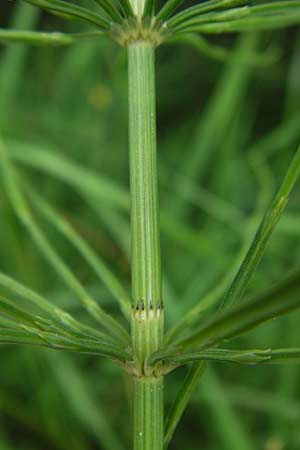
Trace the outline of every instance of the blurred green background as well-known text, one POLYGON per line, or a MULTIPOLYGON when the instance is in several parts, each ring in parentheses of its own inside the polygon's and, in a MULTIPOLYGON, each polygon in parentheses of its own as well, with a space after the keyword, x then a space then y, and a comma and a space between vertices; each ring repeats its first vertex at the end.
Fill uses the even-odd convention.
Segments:
MULTIPOLYGON (((229 282, 240 258, 287 167, 300 138, 300 32, 296 27, 288 30, 261 34, 212 38, 212 43, 226 47, 229 52, 225 61, 216 61, 195 49, 181 45, 165 46, 157 50, 157 92, 161 219, 165 306, 168 326, 202 298, 229 282)), ((0 48, 0 132, 19 171, 32 183, 108 263, 126 284, 130 285, 128 185, 127 105, 127 53, 108 40, 84 41, 71 48, 43 48, 15 45, 0 48)), ((0 348, 0 450, 118 450, 130 448, 130 422, 126 381, 120 371, 109 363, 95 358, 35 349, 4 346, 0 348)), ((214 364, 204 376, 171 443, 170 449, 245 450, 295 450, 300 448, 300 373, 297 367, 246 367, 214 364)), ((14 215, 0 179, 0 270, 9 274, 84 320, 80 306, 45 262, 14 215)), ((250 285, 248 296, 268 287, 300 264, 300 188, 299 183, 250 285)), ((77 23, 67 23, 23 3, 1 1, 0 26, 27 29, 75 31, 82 27, 77 23)), ((290 317, 274 321, 239 339, 239 347, 300 346, 299 314, 293 313, 290 317)), ((110 295, 99 283, 74 250, 36 214, 37 219, 53 244, 80 280, 108 310, 118 314, 110 295)), ((168 408, 185 375, 184 369, 168 376, 166 386, 166 404, 168 408)))

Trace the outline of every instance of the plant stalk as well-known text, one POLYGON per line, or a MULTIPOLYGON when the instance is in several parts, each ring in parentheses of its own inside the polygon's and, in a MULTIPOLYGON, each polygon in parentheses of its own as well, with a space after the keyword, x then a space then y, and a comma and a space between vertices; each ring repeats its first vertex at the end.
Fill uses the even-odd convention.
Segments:
POLYGON ((133 386, 133 420, 134 450, 163 450, 163 378, 154 373, 147 365, 147 356, 162 345, 164 331, 163 326, 163 310, 161 280, 161 266, 159 224, 157 168, 156 132, 155 83, 154 48, 152 43, 144 41, 135 41, 128 46, 129 75, 129 119, 131 219, 132 299, 132 341, 134 352, 135 362, 133 386))

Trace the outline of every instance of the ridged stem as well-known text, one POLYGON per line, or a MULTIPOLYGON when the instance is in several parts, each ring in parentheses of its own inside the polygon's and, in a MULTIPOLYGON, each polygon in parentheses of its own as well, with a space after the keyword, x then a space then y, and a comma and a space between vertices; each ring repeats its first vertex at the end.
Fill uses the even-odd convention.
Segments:
POLYGON ((135 378, 133 382, 133 400, 134 444, 134 450, 162 450, 163 446, 163 378, 135 378))
POLYGON ((129 70, 129 123, 130 145, 130 179, 131 201, 131 227, 132 301, 132 342, 135 360, 135 366, 133 370, 133 420, 134 450, 163 450, 163 378, 157 376, 147 365, 147 356, 161 346, 164 332, 163 325, 163 306, 162 299, 158 201, 157 172, 156 131, 155 88, 154 48, 150 42, 139 41, 129 44, 128 50, 129 70))
POLYGON ((132 271, 132 294, 135 307, 143 308, 147 311, 159 309, 161 305, 161 272, 159 226, 157 176, 156 130, 155 90, 154 49, 152 43, 137 41, 129 46, 128 50, 129 62, 129 97, 130 151, 130 172, 131 206, 132 253, 131 257, 132 271))

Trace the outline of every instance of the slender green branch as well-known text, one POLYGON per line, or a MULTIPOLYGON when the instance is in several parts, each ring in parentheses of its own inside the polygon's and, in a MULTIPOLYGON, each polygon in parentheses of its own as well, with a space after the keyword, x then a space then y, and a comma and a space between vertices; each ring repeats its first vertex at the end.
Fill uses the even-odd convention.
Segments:
POLYGON ((118 23, 119 23, 122 21, 122 17, 118 10, 114 5, 114 3, 108 0, 94 0, 109 16, 112 20, 118 23))
POLYGON ((117 277, 112 273, 105 263, 88 244, 71 226, 71 225, 58 214, 45 199, 41 197, 31 189, 29 190, 33 202, 45 217, 66 239, 70 241, 91 267, 112 294, 117 300, 124 315, 127 319, 130 315, 130 298, 128 294, 117 277))
POLYGON ((289 196, 298 179, 300 172, 300 147, 299 147, 289 167, 285 177, 274 200, 266 212, 259 227, 240 268, 235 277, 228 291, 221 304, 221 308, 232 305, 238 302, 243 295, 246 289, 250 279, 255 269, 259 263, 263 255, 266 246, 288 202, 289 196))
POLYGON ((175 26, 179 24, 184 23, 190 19, 196 16, 196 17, 208 12, 220 9, 224 9, 229 7, 241 5, 247 3, 247 0, 213 0, 204 2, 191 7, 185 9, 181 12, 177 14, 168 21, 168 25, 171 27, 175 26))
POLYGON ((165 427, 164 442, 164 446, 165 450, 166 450, 172 438, 174 432, 179 422, 182 417, 183 413, 186 408, 192 394, 200 379, 204 373, 207 366, 207 364, 203 362, 199 364, 193 364, 188 373, 186 377, 180 390, 177 395, 174 403, 167 417, 165 427))
POLYGON ((182 4, 184 0, 168 0, 161 9, 157 15, 157 19, 163 21, 164 21, 174 12, 175 12, 178 7, 182 4))
POLYGON ((192 334, 181 339, 177 343, 178 347, 186 348, 205 347, 210 347, 218 344, 226 339, 230 339, 258 326, 262 323, 300 308, 300 298, 298 293, 300 281, 298 271, 283 282, 254 299, 221 311, 207 323, 202 326, 192 334))
POLYGON ((170 366, 170 369, 175 368, 179 365, 188 364, 197 361, 207 361, 226 362, 251 365, 265 363, 300 363, 300 348, 290 348, 284 349, 259 349, 239 350, 217 349, 210 349, 197 352, 192 352, 170 355, 164 361, 170 366))
POLYGON ((91 10, 60 0, 24 0, 33 5, 44 9, 55 14, 61 14, 64 19, 78 19, 96 26, 103 30, 109 29, 110 24, 109 20, 103 16, 103 17, 98 13, 96 13, 91 10))
POLYGON ((1 141, 0 146, 0 158, 2 169, 4 183, 11 201, 13 207, 17 216, 32 237, 45 259, 50 263, 65 283, 79 298, 86 309, 101 325, 110 334, 112 332, 119 341, 129 340, 129 336, 123 326, 107 313, 103 311, 99 304, 91 297, 80 282, 62 260, 50 244, 42 231, 36 223, 18 184, 18 180, 15 173, 14 168, 7 156, 4 145, 1 141))
POLYGON ((37 307, 53 320, 57 324, 68 332, 84 337, 103 338, 109 340, 109 336, 98 330, 82 323, 73 318, 71 315, 57 306, 52 304, 39 294, 6 275, 0 272, 0 286, 14 295, 23 299, 37 307))
POLYGON ((68 35, 64 33, 54 32, 49 33, 45 32, 27 31, 12 30, 0 29, 0 42, 8 42, 25 43, 37 45, 52 45, 56 46, 73 44, 75 41, 73 37, 68 35))

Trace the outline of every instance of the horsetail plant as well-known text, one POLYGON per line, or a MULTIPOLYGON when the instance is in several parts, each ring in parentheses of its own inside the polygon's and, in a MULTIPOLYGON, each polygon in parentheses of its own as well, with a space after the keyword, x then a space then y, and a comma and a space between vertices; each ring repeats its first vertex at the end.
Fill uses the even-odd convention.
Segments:
MULTIPOLYGON (((241 264, 219 304, 219 308, 207 320, 202 317, 204 310, 217 304, 219 295, 205 304, 201 302, 188 312, 165 334, 161 260, 157 171, 156 136, 155 49, 168 42, 192 44, 214 56, 227 54, 225 50, 209 43, 203 35, 235 32, 269 30, 300 23, 300 0, 266 1, 226 0, 207 0, 190 7, 182 8, 183 0, 169 0, 159 9, 153 0, 96 0, 95 8, 90 9, 77 5, 75 1, 49 0, 24 0, 29 3, 67 19, 77 19, 90 25, 92 30, 73 34, 0 29, 0 42, 23 42, 40 45, 70 45, 84 39, 110 38, 126 49, 128 56, 129 129, 131 221, 131 259, 132 291, 130 295, 106 264, 73 228, 16 172, 4 141, 0 141, 0 158, 4 184, 14 210, 42 254, 68 288, 79 300, 98 325, 93 327, 79 321, 35 292, 1 272, 0 285, 8 295, 0 298, 0 343, 24 344, 89 354, 109 358, 126 372, 132 381, 133 427, 133 450, 160 450, 167 447, 194 388, 206 367, 206 361, 220 361, 244 364, 260 364, 300 362, 300 348, 276 349, 251 349, 233 350, 221 347, 223 343, 271 319, 290 312, 300 307, 300 280, 299 271, 291 275, 271 289, 241 303, 250 279, 283 212, 300 172, 300 147, 296 152, 276 196, 268 208, 241 264), (36 221, 31 209, 35 209, 63 236, 73 245, 116 299, 131 331, 119 321, 103 310, 59 256, 36 221), (191 368, 164 425, 164 381, 167 374, 181 365, 192 363, 191 368), (26 311, 9 298, 9 294, 28 302, 33 306, 26 311)), ((128 198, 114 189, 114 198, 121 208, 128 208, 128 198)), ((97 181, 91 179, 91 184, 97 190, 97 181)), ((74 167, 74 179, 79 174, 74 167)))

